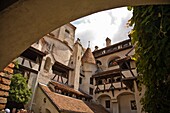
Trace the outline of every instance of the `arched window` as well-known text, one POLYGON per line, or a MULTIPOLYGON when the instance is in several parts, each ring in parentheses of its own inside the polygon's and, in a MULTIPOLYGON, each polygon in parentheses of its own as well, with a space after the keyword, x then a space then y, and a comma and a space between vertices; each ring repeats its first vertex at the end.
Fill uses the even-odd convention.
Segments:
POLYGON ((48 109, 47 108, 45 113, 50 113, 52 112, 48 109))
POLYGON ((111 67, 117 65, 117 64, 116 60, 120 58, 121 57, 117 56, 115 57, 109 61, 108 66, 109 67, 111 67))
POLYGON ((102 65, 101 61, 97 60, 96 61, 97 66, 98 65, 102 65))
POLYGON ((48 73, 51 65, 51 58, 49 57, 47 57, 45 63, 44 68, 48 73))

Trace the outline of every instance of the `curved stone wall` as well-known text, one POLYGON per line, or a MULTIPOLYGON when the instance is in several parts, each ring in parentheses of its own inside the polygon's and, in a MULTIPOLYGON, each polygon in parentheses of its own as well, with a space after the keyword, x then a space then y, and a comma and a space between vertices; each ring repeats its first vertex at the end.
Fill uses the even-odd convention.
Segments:
POLYGON ((118 0, 81 0, 77 1, 73 0, 63 0, 65 1, 57 0, 52 0, 47 2, 46 0, 20 0, 8 8, 7 8, 1 12, 0 13, 0 27, 1 25, 0 36, 1 39, 0 44, 0 56, 1 54, 0 61, 0 71, 2 71, 5 66, 18 56, 32 44, 42 37, 46 34, 51 32, 53 30, 69 22, 84 16, 97 12, 104 10, 125 6, 133 5, 138 5, 161 4, 170 4, 170 0, 128 0, 124 1, 118 0))

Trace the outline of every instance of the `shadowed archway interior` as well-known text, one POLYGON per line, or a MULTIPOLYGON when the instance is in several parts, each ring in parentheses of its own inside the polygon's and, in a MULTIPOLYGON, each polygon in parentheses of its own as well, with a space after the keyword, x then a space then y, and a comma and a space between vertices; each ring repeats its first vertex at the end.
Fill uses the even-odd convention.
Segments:
MULTIPOLYGON (((59 27, 69 22, 84 16, 97 12, 113 8, 132 5, 133 6, 139 5, 143 5, 170 4, 169 0, 135 0, 128 0, 124 1, 116 0, 82 0, 76 1, 78 0, 52 0, 48 1, 44 0, 15 0, 9 4, 8 4, 1 9, 0 16, 0 40, 1 38, 0 45, 0 71, 14 59, 18 56, 32 44, 41 38, 46 34, 59 27), (7 7, 9 5, 11 6, 7 7)), ((3 2, 6 0, 2 0, 3 2)))

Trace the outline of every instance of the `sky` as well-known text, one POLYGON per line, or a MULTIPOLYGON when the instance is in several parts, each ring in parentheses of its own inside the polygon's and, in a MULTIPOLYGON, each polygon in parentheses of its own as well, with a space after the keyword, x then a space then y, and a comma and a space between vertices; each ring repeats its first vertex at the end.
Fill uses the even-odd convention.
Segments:
POLYGON ((128 33, 131 31, 132 27, 130 27, 128 28, 126 24, 128 21, 132 16, 132 11, 128 11, 126 6, 121 8, 118 8, 104 11, 96 13, 93 14, 79 19, 72 22, 71 22, 76 28, 75 39, 79 38, 82 45, 86 48, 88 47, 88 41, 90 41, 90 47, 93 51, 94 49, 94 47, 98 45, 99 49, 105 47, 106 45, 105 40, 107 37, 111 39, 111 44, 112 44, 128 39, 128 33))

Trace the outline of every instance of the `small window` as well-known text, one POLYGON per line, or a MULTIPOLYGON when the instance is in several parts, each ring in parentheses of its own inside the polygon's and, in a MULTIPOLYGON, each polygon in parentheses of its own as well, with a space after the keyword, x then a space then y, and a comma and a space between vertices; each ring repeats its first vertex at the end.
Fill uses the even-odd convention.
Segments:
POLYGON ((133 101, 130 101, 131 105, 131 110, 137 110, 136 104, 135 100, 131 100, 133 101))
POLYGON ((69 34, 70 34, 70 31, 66 29, 65 32, 69 34))
POLYGON ((79 80, 79 84, 82 84, 82 78, 80 76, 79 80))
POLYGON ((128 47, 129 45, 129 43, 126 43, 121 46, 123 47, 128 47))
POLYGON ((65 32, 65 37, 68 38, 70 37, 70 31, 66 29, 65 32))
POLYGON ((98 60, 96 60, 96 64, 98 65, 102 65, 102 63, 98 60))
POLYGON ((107 52, 104 50, 103 49, 102 54, 105 54, 107 52))
POLYGON ((93 78, 90 78, 90 84, 94 85, 93 84, 93 78))
POLYGON ((105 103, 106 108, 110 108, 110 100, 106 100, 105 103))
POLYGON ((103 83, 101 79, 98 80, 98 85, 101 85, 103 83))
POLYGON ((93 88, 89 88, 89 94, 92 95, 93 95, 93 88))
POLYGON ((109 67, 111 67, 117 65, 117 61, 116 63, 114 58, 113 61, 112 59, 109 63, 109 67))
POLYGON ((120 57, 117 56, 111 60, 110 61, 108 65, 108 67, 110 67, 118 65, 116 61, 116 60, 120 58, 120 57))
POLYGON ((116 82, 120 82, 121 81, 121 77, 118 77, 116 80, 116 82))
POLYGON ((114 84, 115 80, 113 77, 111 81, 111 78, 109 78, 109 83, 112 83, 113 82, 114 84))
POLYGON ((114 47, 111 49, 114 51, 118 49, 118 46, 114 47))

